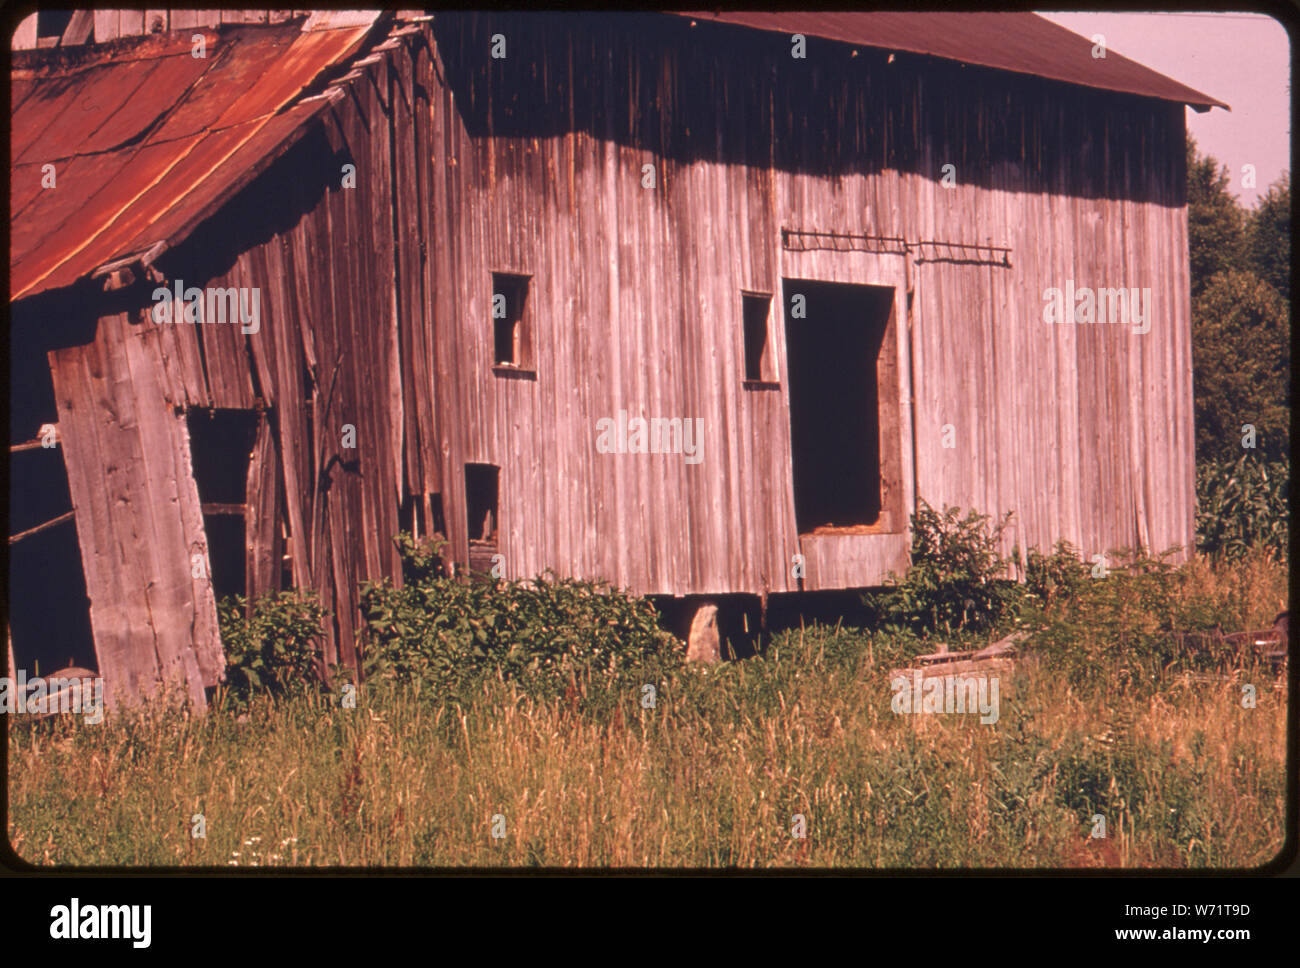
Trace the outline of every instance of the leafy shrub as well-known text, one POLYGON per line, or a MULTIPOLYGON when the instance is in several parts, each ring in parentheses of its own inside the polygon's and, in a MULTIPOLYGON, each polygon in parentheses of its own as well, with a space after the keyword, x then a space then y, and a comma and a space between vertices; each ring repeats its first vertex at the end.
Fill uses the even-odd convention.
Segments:
POLYGON ((1285 459, 1289 451, 1290 405, 1290 323, 1287 303, 1273 288, 1249 272, 1228 271, 1209 280, 1193 307, 1193 353, 1197 460, 1232 460, 1241 454, 1242 425, 1249 423, 1256 428, 1257 450, 1270 460, 1285 459))
POLYGON ((1266 463, 1253 455, 1244 455, 1234 461, 1202 461, 1197 468, 1196 541, 1201 552, 1213 555, 1220 554, 1230 559, 1240 559, 1254 546, 1264 546, 1284 556, 1288 546, 1289 492, 1289 463, 1280 461, 1266 463))
POLYGON ((947 636, 982 635, 1016 617, 1025 594, 1022 585, 1005 577, 1014 561, 1001 555, 999 545, 1012 514, 991 525, 992 517, 971 511, 963 519, 958 508, 945 507, 941 514, 923 501, 912 518, 912 563, 903 579, 891 573, 887 590, 863 595, 863 602, 881 629, 891 632, 907 631, 920 636, 939 634, 947 636))
POLYGON ((580 679, 616 680, 667 659, 674 640, 659 627, 656 612, 650 602, 615 591, 603 583, 554 578, 550 574, 530 581, 500 581, 477 577, 467 579, 443 577, 439 563, 441 542, 419 544, 405 533, 395 539, 402 561, 403 585, 399 590, 389 579, 362 584, 361 607, 367 635, 366 674, 424 683, 441 695, 464 695, 488 677, 515 682, 532 695, 555 696, 580 679))
POLYGON ((229 596, 218 604, 219 627, 227 661, 225 696, 237 706, 245 706, 254 694, 286 695, 319 681, 318 651, 325 614, 313 593, 290 590, 263 597, 253 603, 251 618, 247 617, 247 602, 243 596, 229 596))
POLYGON ((1081 560, 1077 548, 1062 538, 1056 544, 1051 554, 1045 555, 1033 548, 1028 551, 1026 566, 1026 590, 1044 605, 1075 596, 1090 576, 1089 566, 1081 560))
MULTIPOLYGON (((1202 671, 1224 673, 1228 665, 1237 661, 1232 651, 1211 646, 1213 630, 1236 631, 1245 623, 1234 616, 1229 601, 1240 596, 1241 585, 1207 581, 1207 568, 1202 561, 1176 568, 1168 560, 1173 550, 1157 556, 1111 552, 1105 578, 1090 578, 1080 583, 1070 596, 1057 598, 1033 617, 1041 627, 1034 635, 1035 647, 1056 674, 1060 674, 1076 688, 1090 694, 1107 694, 1117 690, 1138 698, 1151 694, 1168 675, 1202 671)), ((1238 570, 1243 577, 1258 565, 1238 570)))

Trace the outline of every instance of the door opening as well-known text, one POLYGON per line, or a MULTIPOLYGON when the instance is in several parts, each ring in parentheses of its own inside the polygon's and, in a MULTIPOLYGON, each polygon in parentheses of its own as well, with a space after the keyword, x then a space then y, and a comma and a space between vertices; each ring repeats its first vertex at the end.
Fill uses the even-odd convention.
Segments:
POLYGON ((784 291, 795 515, 799 534, 832 532, 867 533, 882 529, 882 497, 881 406, 878 364, 893 305, 893 288, 798 279, 783 279, 784 291))
POLYGON ((467 524, 469 543, 469 571, 474 574, 485 574, 490 572, 499 549, 499 467, 488 464, 471 463, 465 465, 467 524))
POLYGON ((68 477, 65 447, 57 428, 58 414, 48 355, 50 334, 35 318, 14 319, 10 335, 10 442, 7 636, 16 668, 30 676, 45 675, 70 666, 98 670, 98 662, 90 617, 90 606, 68 477))
POLYGON ((208 410, 191 409, 187 415, 193 472, 200 500, 208 547, 213 593, 218 602, 230 595, 248 596, 246 519, 248 514, 246 495, 248 471, 257 436, 259 415, 253 410, 220 409, 208 410))

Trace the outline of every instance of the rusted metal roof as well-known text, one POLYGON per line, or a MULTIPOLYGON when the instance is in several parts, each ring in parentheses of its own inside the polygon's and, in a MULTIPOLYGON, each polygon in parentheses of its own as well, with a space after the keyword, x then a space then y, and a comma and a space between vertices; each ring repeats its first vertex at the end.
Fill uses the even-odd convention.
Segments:
POLYGON ((701 22, 716 22, 787 34, 800 34, 858 45, 929 55, 970 64, 1043 77, 1078 85, 1184 103, 1199 111, 1229 106, 1108 49, 1104 58, 1094 58, 1092 41, 1031 12, 881 12, 708 11, 678 13, 701 22))
POLYGON ((364 22, 307 29, 297 24, 186 30, 181 34, 144 37, 88 48, 15 52, 12 77, 11 166, 11 300, 75 283, 109 262, 179 241, 271 157, 281 152, 327 100, 301 100, 314 81, 358 51, 372 24, 364 22), (203 35, 207 56, 193 57, 193 35, 203 35), (54 165, 54 188, 42 187, 47 165, 54 165))

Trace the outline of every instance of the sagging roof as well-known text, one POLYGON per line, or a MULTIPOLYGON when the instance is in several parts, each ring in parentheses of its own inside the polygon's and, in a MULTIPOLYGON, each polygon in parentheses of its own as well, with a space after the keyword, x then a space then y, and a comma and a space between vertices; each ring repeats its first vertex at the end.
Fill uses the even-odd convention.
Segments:
POLYGON ((75 283, 109 264, 174 244, 291 143, 309 119, 328 104, 328 99, 304 97, 311 84, 359 50, 376 17, 368 21, 344 20, 341 25, 290 24, 190 30, 62 51, 15 52, 12 76, 10 289, 12 301, 75 283), (205 57, 193 57, 195 33, 204 36, 205 57), (52 164, 54 188, 42 186, 52 164))
MULTIPOLYGON (((142 256, 151 259, 178 242, 234 192, 291 145, 308 121, 329 102, 303 96, 323 76, 355 56, 379 14, 316 14, 305 24, 202 28, 78 48, 15 52, 11 82, 11 300, 73 284, 111 265, 142 256), (206 39, 206 57, 191 56, 196 32, 206 39), (56 190, 42 187, 49 164, 55 165, 56 190)), ((1091 41, 1031 13, 799 12, 696 12, 677 15, 786 34, 798 33, 848 43, 923 54, 1083 85, 1185 103, 1201 111, 1224 104, 1112 52, 1094 60, 1091 41)))
POLYGON ((707 11, 678 13, 701 22, 716 22, 792 35, 796 33, 858 45, 928 55, 970 64, 1052 79, 1072 84, 1184 103, 1201 112, 1217 107, 1229 106, 1108 49, 1104 58, 1094 58, 1092 41, 1031 12, 894 12, 707 11))

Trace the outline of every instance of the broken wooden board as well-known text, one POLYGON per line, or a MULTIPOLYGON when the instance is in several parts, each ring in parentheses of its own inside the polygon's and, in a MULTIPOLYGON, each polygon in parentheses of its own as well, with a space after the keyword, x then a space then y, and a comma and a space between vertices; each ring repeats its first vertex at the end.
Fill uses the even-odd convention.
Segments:
POLYGON ((1028 632, 1016 632, 982 649, 970 651, 953 652, 943 643, 939 643, 939 651, 915 657, 915 666, 891 670, 888 677, 891 682, 898 677, 912 679, 918 676, 924 679, 956 676, 977 678, 992 675, 996 676, 1009 675, 1015 670, 1015 659, 1021 653, 1020 645, 1028 636, 1028 632))
POLYGON ((81 667, 67 667, 43 677, 51 689, 38 699, 27 701, 39 704, 39 711, 34 711, 29 707, 25 715, 31 719, 37 721, 61 714, 84 715, 94 717, 97 713, 102 715, 103 692, 96 690, 97 672, 81 667))
POLYGON ((101 318, 95 342, 50 352, 49 359, 88 597, 97 658, 109 709, 153 695, 161 683, 179 684, 197 712, 206 709, 205 687, 216 684, 224 668, 214 597, 209 579, 206 542, 184 416, 175 411, 158 381, 158 329, 132 329, 124 315, 101 318))

